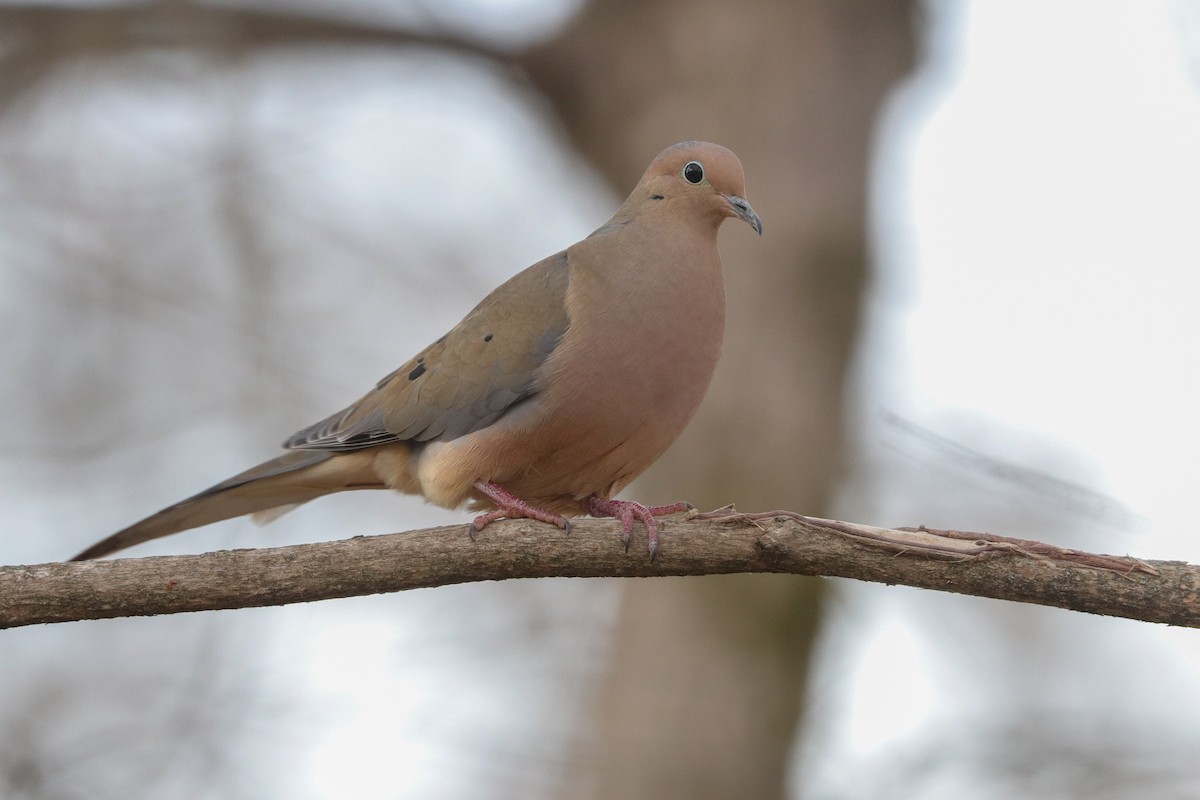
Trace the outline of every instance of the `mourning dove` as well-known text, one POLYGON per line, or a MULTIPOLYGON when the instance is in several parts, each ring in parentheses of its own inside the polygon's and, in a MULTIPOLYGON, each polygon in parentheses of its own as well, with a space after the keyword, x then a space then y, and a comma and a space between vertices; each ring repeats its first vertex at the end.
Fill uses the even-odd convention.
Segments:
POLYGON ((117 532, 80 553, 74 560, 97 558, 144 541, 245 514, 268 519, 321 495, 352 489, 394 489, 451 509, 463 506, 482 512, 471 525, 472 534, 496 519, 525 517, 569 528, 565 515, 611 516, 621 520, 627 549, 636 517, 646 526, 652 558, 657 549, 657 516, 690 508, 685 502, 655 508, 612 498, 667 450, 696 411, 713 374, 721 346, 725 314, 722 270, 716 234, 723 219, 736 216, 762 234, 761 221, 745 198, 743 166, 731 150, 706 142, 683 142, 659 153, 615 216, 588 237, 517 274, 486 297, 458 325, 391 374, 353 405, 295 434, 283 444, 289 451, 117 532))

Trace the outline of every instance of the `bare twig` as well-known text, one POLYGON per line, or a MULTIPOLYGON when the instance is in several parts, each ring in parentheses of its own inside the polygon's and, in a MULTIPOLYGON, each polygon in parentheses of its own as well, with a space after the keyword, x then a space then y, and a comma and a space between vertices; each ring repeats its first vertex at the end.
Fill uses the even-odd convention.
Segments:
POLYGON ((663 520, 663 546, 655 562, 636 547, 624 553, 613 521, 579 520, 569 534, 539 523, 508 521, 491 524, 472 543, 465 525, 278 548, 224 551, 192 556, 155 557, 0 568, 0 627, 89 619, 276 605, 476 581, 512 578, 691 575, 745 572, 772 572, 845 577, 1061 607, 1085 612, 1200 628, 1200 568, 1180 562, 1148 561, 1062 549, 1039 542, 978 533, 916 529, 890 529, 808 517, 785 511, 745 514, 724 510, 663 520))

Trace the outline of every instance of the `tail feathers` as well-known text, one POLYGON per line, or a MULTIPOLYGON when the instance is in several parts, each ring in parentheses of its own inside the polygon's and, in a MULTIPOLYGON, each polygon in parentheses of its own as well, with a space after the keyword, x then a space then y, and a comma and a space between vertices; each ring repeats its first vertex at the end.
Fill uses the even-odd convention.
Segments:
POLYGON ((258 525, 265 525, 276 520, 280 517, 301 506, 304 503, 293 503, 250 513, 250 517, 253 522, 258 525))
POLYGON ((162 510, 100 541, 75 556, 72 561, 99 558, 134 545, 189 529, 252 513, 258 522, 266 522, 305 502, 328 493, 350 489, 385 487, 371 467, 371 460, 354 453, 338 454, 326 451, 293 450, 233 477, 202 492, 162 510))

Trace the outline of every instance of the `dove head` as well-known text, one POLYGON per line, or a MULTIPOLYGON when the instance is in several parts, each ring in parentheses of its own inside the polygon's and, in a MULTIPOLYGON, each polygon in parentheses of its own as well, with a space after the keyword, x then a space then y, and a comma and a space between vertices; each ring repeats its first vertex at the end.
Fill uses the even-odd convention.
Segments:
POLYGON ((658 155, 646 171, 630 199, 649 210, 659 205, 679 210, 685 209, 690 215, 712 221, 714 230, 725 217, 736 217, 746 222, 761 235, 763 223, 745 198, 745 180, 742 166, 737 156, 727 148, 712 143, 692 141, 673 145, 658 155))

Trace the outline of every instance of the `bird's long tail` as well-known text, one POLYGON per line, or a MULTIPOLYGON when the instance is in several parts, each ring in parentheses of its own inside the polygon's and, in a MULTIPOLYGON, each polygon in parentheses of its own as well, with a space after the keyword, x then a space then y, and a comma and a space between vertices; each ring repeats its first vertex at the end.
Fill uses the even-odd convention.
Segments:
POLYGON ((342 453, 314 450, 292 450, 160 511, 108 537, 79 553, 72 560, 84 560, 98 558, 140 543, 211 523, 247 514, 269 520, 295 506, 329 493, 351 489, 386 488, 372 467, 373 460, 358 452, 342 453))

